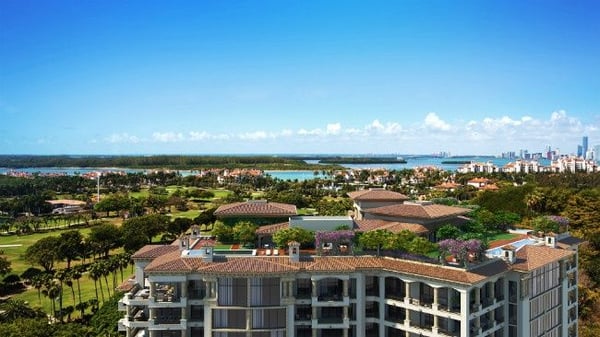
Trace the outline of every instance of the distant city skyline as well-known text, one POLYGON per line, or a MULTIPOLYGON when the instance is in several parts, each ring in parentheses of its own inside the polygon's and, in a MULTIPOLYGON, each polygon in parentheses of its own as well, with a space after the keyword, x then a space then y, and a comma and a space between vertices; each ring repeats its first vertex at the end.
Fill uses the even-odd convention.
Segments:
POLYGON ((441 2, 395 1, 368 2, 356 1, 250 1, 220 2, 114 1, 86 2, 66 0, 46 1, 0 1, 0 154, 268 154, 281 153, 410 154, 497 155, 509 151, 543 152, 549 146, 563 154, 576 154, 584 136, 589 137, 588 149, 596 149, 600 143, 600 3, 593 1, 564 2, 480 1, 441 2))

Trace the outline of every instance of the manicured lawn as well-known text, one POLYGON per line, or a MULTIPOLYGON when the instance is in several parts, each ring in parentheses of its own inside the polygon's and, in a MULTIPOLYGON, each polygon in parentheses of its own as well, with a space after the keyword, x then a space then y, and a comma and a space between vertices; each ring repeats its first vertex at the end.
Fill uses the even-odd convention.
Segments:
MULTIPOLYGON (((4 254, 11 262, 12 273, 20 275, 24 271, 32 265, 28 262, 27 262, 24 256, 25 252, 28 247, 42 238, 49 236, 60 236, 60 234, 66 230, 70 230, 72 229, 65 229, 65 230, 61 230, 43 233, 36 233, 28 235, 0 235, 0 250, 4 251, 4 254), (4 245, 21 245, 14 247, 1 247, 4 245)), ((85 238, 90 233, 91 229, 89 228, 83 228, 79 230, 85 238)), ((66 263, 58 263, 57 267, 62 268, 66 266, 66 263)))
MULTIPOLYGON (((59 230, 42 233, 36 233, 28 235, 0 235, 0 245, 20 245, 13 247, 4 247, 0 248, 11 263, 12 273, 19 275, 32 265, 25 260, 24 256, 27 248, 42 238, 50 236, 58 236, 66 230, 76 229, 71 227, 71 229, 59 230)), ((13 298, 25 300, 33 306, 40 306, 46 313, 51 313, 51 303, 49 299, 42 294, 40 299, 38 299, 38 291, 32 287, 20 293, 9 295, 13 298)), ((87 272, 83 274, 79 281, 81 289, 82 300, 87 301, 96 297, 94 283, 90 278, 87 272)), ((63 307, 73 305, 73 301, 71 288, 65 285, 63 288, 63 307)), ((91 228, 82 228, 78 229, 85 238, 90 233, 91 228)), ((55 266, 55 270, 65 268, 67 262, 58 262, 55 266)), ((77 284, 74 280, 73 285, 77 303, 79 302, 78 297, 77 284)), ((124 272, 124 277, 127 278, 132 274, 131 268, 127 268, 124 272)), ((108 299, 106 285, 103 279, 103 287, 106 299, 108 299)), ((117 271, 117 284, 121 283, 120 273, 117 271)), ((111 254, 116 254, 122 252, 122 248, 111 252, 111 254)), ((76 265, 81 264, 81 260, 72 261, 72 265, 76 265)), ((71 318, 79 317, 79 312, 75 312, 71 318)), ((112 276, 109 276, 109 286, 112 287, 112 276)), ((102 302, 101 296, 98 300, 102 302)), ((35 268, 41 268, 36 265, 35 268)))
POLYGON ((219 245, 215 245, 214 249, 222 249, 227 250, 232 248, 232 245, 230 244, 217 244, 219 245))
POLYGON ((210 189, 210 190, 215 196, 215 198, 222 198, 220 199, 227 197, 230 193, 231 195, 231 191, 223 189, 210 189))
POLYGON ((519 236, 519 234, 505 233, 499 233, 501 234, 497 234, 491 237, 489 237, 489 241, 491 242, 497 240, 507 240, 515 238, 519 236))
POLYGON ((173 212, 171 213, 173 218, 175 218, 179 217, 193 219, 197 217, 200 213, 200 211, 198 210, 187 210, 189 211, 177 212, 173 212))

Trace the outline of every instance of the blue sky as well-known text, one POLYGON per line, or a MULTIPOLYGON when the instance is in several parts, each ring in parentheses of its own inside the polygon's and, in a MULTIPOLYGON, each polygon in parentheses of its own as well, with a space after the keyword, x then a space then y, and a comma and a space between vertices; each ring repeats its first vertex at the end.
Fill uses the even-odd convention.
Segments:
POLYGON ((570 154, 587 134, 591 145, 600 144, 600 2, 594 1, 228 1, 49 1, 3 0, 0 9, 0 154, 158 154, 261 153, 388 153, 417 154, 447 151, 456 154, 494 154, 522 149, 541 152, 548 145, 570 154))

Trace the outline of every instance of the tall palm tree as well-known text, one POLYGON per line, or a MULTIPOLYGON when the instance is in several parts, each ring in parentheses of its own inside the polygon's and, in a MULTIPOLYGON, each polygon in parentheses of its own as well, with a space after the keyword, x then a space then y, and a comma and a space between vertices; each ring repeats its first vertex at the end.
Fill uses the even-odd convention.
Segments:
MULTIPOLYGON (((98 298, 98 286, 97 284, 102 275, 100 268, 101 268, 98 262, 95 262, 89 266, 89 276, 94 282, 96 297, 97 300, 98 298)), ((104 301, 104 293, 102 288, 102 284, 101 283, 100 290, 102 301, 103 303, 104 301)))
POLYGON ((119 267, 121 275, 121 282, 124 282, 124 278, 123 273, 124 269, 129 265, 131 258, 131 254, 127 253, 122 253, 118 255, 119 257, 119 267))
MULTIPOLYGON (((79 304, 83 303, 82 302, 81 295, 80 283, 80 279, 82 276, 82 268, 79 266, 75 266, 72 271, 71 277, 77 282, 79 304)), ((83 319, 84 312, 85 307, 81 312, 81 316, 83 319)), ((77 309, 77 304, 76 307, 77 309)))
POLYGON ((114 292, 117 287, 117 270, 119 269, 120 265, 119 259, 118 255, 112 255, 107 262, 108 267, 112 275, 113 289, 114 292))
POLYGON ((110 265, 108 261, 107 260, 103 260, 99 262, 101 276, 102 275, 104 278, 107 289, 107 294, 109 298, 111 296, 110 287, 108 281, 108 277, 110 274, 110 265))
POLYGON ((56 278, 59 282, 59 290, 60 290, 58 294, 59 300, 59 318, 62 323, 63 321, 63 283, 67 277, 68 271, 69 270, 64 269, 60 269, 55 272, 55 276, 56 278))
POLYGON ((44 285, 45 281, 44 278, 47 277, 46 274, 38 274, 33 277, 31 283, 32 281, 32 286, 36 289, 37 289, 38 295, 38 299, 40 306, 41 304, 41 290, 44 285))
POLYGON ((64 280, 63 282, 71 289, 73 304, 74 307, 76 304, 75 294, 73 282, 73 270, 71 269, 67 269, 65 275, 64 280))
POLYGON ((49 279, 51 280, 45 285, 46 289, 43 292, 49 299, 51 301, 52 315, 50 316, 54 317, 56 313, 56 298, 60 296, 59 295, 61 291, 60 287, 53 279, 49 279))

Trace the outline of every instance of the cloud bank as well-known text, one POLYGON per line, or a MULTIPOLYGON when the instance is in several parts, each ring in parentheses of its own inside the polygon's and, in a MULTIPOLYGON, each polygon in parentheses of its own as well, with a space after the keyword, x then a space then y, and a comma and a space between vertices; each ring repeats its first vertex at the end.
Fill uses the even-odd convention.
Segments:
POLYGON ((433 111, 428 113, 418 122, 403 126, 401 121, 382 121, 375 119, 363 125, 345 125, 343 121, 333 121, 316 128, 308 129, 301 126, 287 126, 280 130, 246 130, 240 133, 214 133, 209 130, 165 130, 155 131, 147 135, 132 135, 126 132, 111 134, 104 138, 105 143, 118 144, 172 145, 172 147, 162 147, 165 152, 180 153, 194 151, 203 152, 210 150, 214 153, 351 153, 434 153, 445 151, 454 154, 498 154, 502 152, 527 149, 531 152, 542 152, 549 146, 563 153, 574 153, 583 135, 589 136, 591 145, 600 143, 600 125, 586 125, 563 110, 550 113, 547 119, 538 119, 525 115, 517 118, 508 116, 492 117, 484 117, 478 120, 458 121, 448 121, 433 111))

